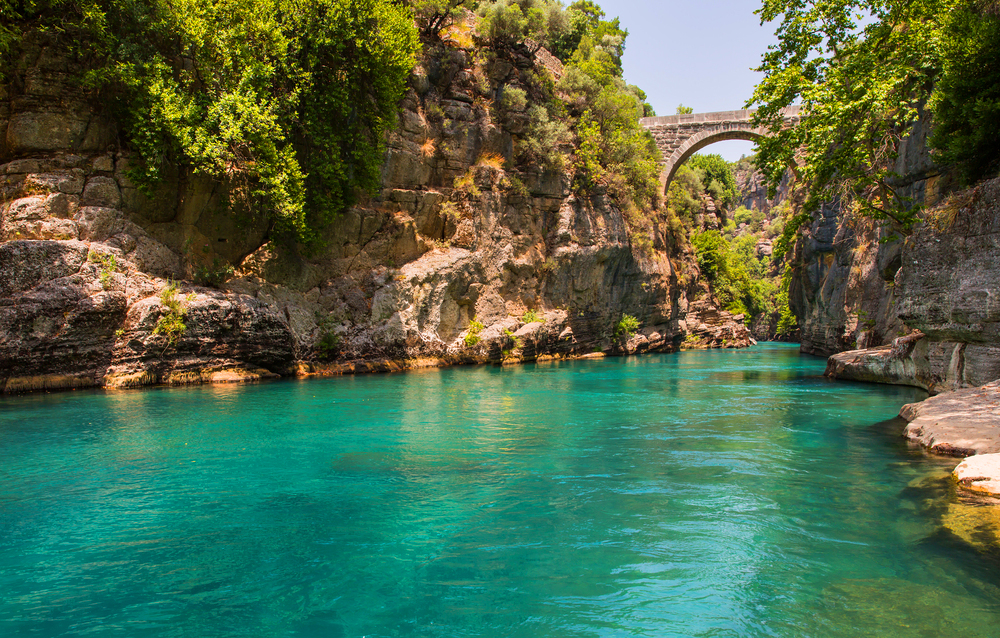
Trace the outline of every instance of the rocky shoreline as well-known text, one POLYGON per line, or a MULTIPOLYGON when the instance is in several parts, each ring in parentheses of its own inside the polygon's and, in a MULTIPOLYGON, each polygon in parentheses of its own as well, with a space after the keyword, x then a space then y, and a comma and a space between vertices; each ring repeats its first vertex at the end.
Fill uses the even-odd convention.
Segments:
POLYGON ((960 487, 981 494, 1000 497, 1000 379, 978 388, 967 388, 939 394, 919 403, 904 405, 899 415, 909 422, 903 436, 937 454, 967 458, 955 469, 954 476, 960 487))

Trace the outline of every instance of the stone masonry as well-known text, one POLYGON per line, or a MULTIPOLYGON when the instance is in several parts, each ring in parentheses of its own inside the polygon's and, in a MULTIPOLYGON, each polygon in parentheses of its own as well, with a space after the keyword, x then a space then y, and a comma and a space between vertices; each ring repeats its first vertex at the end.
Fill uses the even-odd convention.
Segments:
MULTIPOLYGON (((719 112, 642 118, 640 124, 652 133, 662 154, 662 168, 661 179, 665 192, 673 178, 677 168, 692 155, 710 144, 721 141, 738 139, 752 141, 771 134, 766 128, 754 127, 751 122, 754 112, 749 110, 719 112)), ((784 127, 795 126, 800 119, 800 107, 794 106, 783 109, 784 127)))

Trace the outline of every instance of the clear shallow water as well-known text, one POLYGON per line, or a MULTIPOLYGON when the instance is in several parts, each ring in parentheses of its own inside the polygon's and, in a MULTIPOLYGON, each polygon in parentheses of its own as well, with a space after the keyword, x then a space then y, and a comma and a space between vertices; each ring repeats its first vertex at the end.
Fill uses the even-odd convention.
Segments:
POLYGON ((954 462, 930 460, 901 443, 898 423, 879 423, 922 394, 912 389, 829 382, 821 378, 824 360, 799 356, 795 347, 767 344, 745 351, 703 352, 505 368, 480 367, 261 385, 56 394, 0 399, 0 636, 306 636, 310 637, 469 636, 1000 636, 1000 561, 965 544, 942 526, 954 501, 946 476, 954 462))

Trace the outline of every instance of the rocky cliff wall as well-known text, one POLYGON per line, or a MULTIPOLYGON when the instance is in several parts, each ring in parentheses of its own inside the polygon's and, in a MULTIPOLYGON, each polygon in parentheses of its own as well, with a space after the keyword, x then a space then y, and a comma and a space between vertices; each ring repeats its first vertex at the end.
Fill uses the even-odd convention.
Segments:
MULTIPOLYGON (((896 284, 896 275, 903 262, 904 237, 875 222, 843 211, 834 203, 823 207, 808 227, 804 228, 791 256, 793 276, 790 292, 790 307, 799 319, 802 352, 825 356, 851 349, 880 346, 908 331, 898 312, 897 301, 900 290, 896 284)), ((897 183, 900 194, 919 205, 934 206, 953 186, 949 176, 933 163, 926 143, 930 121, 925 117, 918 122, 911 135, 902 142, 894 171, 901 176, 897 183)), ((792 195, 792 207, 801 205, 792 195)))
POLYGON ((519 86, 524 76, 539 70, 528 56, 477 62, 469 51, 441 46, 428 52, 415 73, 385 160, 382 191, 338 218, 324 233, 322 249, 307 251, 274 237, 252 211, 236 216, 224 212, 222 185, 176 171, 153 193, 143 194, 128 180, 129 156, 118 144, 114 123, 76 86, 79 68, 55 40, 40 37, 27 44, 9 83, 0 90, 0 129, 5 135, 0 160, 0 388, 7 392, 54 388, 246 380, 282 375, 401 368, 418 365, 676 349, 683 342, 717 347, 748 344, 749 333, 737 320, 706 303, 688 304, 688 296, 698 289, 696 265, 685 243, 672 236, 665 220, 650 219, 641 251, 615 205, 601 191, 582 199, 571 193, 566 175, 517 163, 513 148, 527 121, 524 112, 499 113, 493 86, 519 86), (615 325, 625 313, 637 317, 642 329, 628 339, 615 334, 615 325))
POLYGON ((935 166, 927 148, 928 120, 923 118, 902 145, 895 169, 901 177, 895 182, 900 194, 925 207, 920 221, 909 235, 898 234, 874 221, 853 216, 835 206, 824 207, 802 233, 791 257, 793 276, 790 289, 790 306, 799 319, 802 351, 831 357, 827 376, 859 380, 914 385, 935 393, 962 387, 980 386, 1000 377, 1000 334, 997 301, 1000 297, 1000 180, 991 180, 969 190, 957 191, 949 173, 935 166))
POLYGON ((924 222, 901 245, 898 269, 892 281, 892 311, 897 321, 914 332, 882 348, 844 352, 831 358, 827 374, 835 377, 917 385, 935 393, 965 387, 978 387, 1000 378, 1000 179, 994 179, 969 190, 954 195, 929 211, 924 222))

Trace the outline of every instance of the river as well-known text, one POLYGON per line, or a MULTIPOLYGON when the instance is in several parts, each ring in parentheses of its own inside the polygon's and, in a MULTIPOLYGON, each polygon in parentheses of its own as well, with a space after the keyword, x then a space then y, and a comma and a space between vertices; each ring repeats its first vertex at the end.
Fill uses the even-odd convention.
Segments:
POLYGON ((504 367, 453 368, 392 375, 116 392, 88 391, 0 398, 0 636, 191 637, 239 636, 366 637, 786 636, 793 637, 1000 636, 1000 558, 976 515, 984 510, 961 502, 947 476, 954 464, 906 446, 896 414, 902 404, 924 398, 917 389, 832 382, 821 377, 825 360, 799 355, 795 346, 763 343, 755 348, 504 367))

